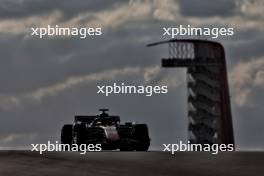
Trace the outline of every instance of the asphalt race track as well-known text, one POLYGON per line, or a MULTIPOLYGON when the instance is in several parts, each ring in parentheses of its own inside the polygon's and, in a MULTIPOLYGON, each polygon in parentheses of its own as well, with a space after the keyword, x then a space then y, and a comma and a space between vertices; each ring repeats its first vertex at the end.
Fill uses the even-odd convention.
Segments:
POLYGON ((42 155, 28 151, 0 151, 0 176, 90 176, 88 175, 95 176, 137 176, 141 175, 148 176, 221 176, 264 176, 264 153, 258 152, 245 152, 221 153, 217 155, 213 155, 208 153, 176 153, 173 157, 170 153, 160 152, 111 152, 89 153, 85 155, 81 155, 78 153, 71 153, 67 152, 63 153, 47 153, 42 155))

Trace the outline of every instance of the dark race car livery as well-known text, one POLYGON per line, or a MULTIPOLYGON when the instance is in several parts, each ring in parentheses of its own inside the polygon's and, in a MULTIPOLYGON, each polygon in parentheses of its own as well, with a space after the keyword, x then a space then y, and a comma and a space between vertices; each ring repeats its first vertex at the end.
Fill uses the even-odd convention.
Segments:
POLYGON ((79 144, 77 145, 85 144, 101 144, 102 150, 114 150, 119 149, 122 151, 134 151, 132 150, 141 151, 148 151, 150 144, 150 139, 147 124, 136 124, 131 122, 127 122, 123 124, 120 123, 120 116, 111 116, 107 113, 108 109, 99 109, 103 112, 101 114, 92 116, 75 116, 74 124, 67 124, 62 127, 61 134, 61 144, 79 144))

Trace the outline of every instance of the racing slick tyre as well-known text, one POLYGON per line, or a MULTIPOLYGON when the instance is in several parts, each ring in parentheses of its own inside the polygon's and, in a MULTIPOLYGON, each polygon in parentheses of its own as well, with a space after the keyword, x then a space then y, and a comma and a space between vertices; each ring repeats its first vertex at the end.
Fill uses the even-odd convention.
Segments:
POLYGON ((75 134, 74 136, 75 140, 74 142, 78 145, 84 144, 85 142, 86 129, 85 125, 81 124, 76 124, 74 127, 74 134, 75 134))
POLYGON ((61 143, 63 144, 67 144, 71 145, 72 143, 72 125, 67 124, 63 126, 61 132, 61 143))
POLYGON ((133 131, 133 136, 134 138, 137 142, 135 149, 137 151, 148 151, 150 144, 150 140, 148 130, 148 128, 146 124, 136 124, 135 126, 134 124, 133 131))

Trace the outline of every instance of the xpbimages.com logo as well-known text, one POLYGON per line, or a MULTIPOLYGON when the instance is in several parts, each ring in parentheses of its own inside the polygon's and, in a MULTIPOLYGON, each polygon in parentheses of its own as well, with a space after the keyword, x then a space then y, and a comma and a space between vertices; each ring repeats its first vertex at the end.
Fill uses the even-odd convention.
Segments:
POLYGON ((163 36, 168 36, 171 38, 175 38, 181 36, 199 36, 210 37, 214 39, 219 37, 220 36, 230 36, 234 35, 234 28, 230 28, 220 27, 222 28, 216 27, 212 28, 206 27, 192 27, 191 25, 183 26, 185 25, 180 25, 176 27, 164 27, 163 30, 163 36))
POLYGON ((161 151, 167 152, 171 152, 171 154, 175 154, 175 152, 210 152, 215 155, 216 154, 217 154, 220 152, 230 152, 234 151, 234 144, 193 144, 188 141, 187 144, 180 141, 179 143, 175 144, 163 144, 163 150, 161 151))
POLYGON ((83 27, 79 28, 75 27, 60 27, 57 25, 53 26, 49 25, 46 26, 48 27, 35 27, 37 28, 32 27, 31 30, 31 36, 36 36, 41 39, 45 37, 65 36, 67 37, 76 36, 80 38, 80 39, 84 39, 88 37, 89 36, 98 36, 102 35, 102 28, 98 28, 88 27, 89 28, 83 27))
POLYGON ((102 151, 102 149, 101 144, 79 144, 81 145, 73 144, 61 144, 57 141, 54 143, 50 143, 52 142, 48 141, 47 144, 31 144, 31 151, 34 152, 39 152, 39 154, 43 154, 43 152, 55 152, 53 151, 60 152, 69 152, 71 151, 76 152, 80 152, 80 154, 85 154, 88 152, 97 152, 102 151))
POLYGON ((107 85, 97 86, 98 89, 97 94, 102 94, 106 96, 112 95, 115 94, 136 94, 148 96, 151 96, 155 94, 164 94, 168 93, 168 86, 153 86, 147 85, 149 86, 137 85, 138 86, 132 85, 125 85, 125 83, 121 83, 121 84, 114 83, 113 85, 107 85))

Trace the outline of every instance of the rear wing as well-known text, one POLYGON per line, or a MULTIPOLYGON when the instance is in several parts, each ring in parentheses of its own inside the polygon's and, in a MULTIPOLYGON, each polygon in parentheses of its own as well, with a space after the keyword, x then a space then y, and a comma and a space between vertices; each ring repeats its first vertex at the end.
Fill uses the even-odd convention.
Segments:
MULTIPOLYGON (((95 120, 101 117, 99 116, 92 116, 82 115, 78 115, 76 116, 75 117, 75 122, 79 121, 82 122, 87 123, 91 123, 95 120)), ((107 116, 102 118, 107 121, 111 121, 120 122, 120 117, 118 116, 107 116)))
POLYGON ((111 119, 111 121, 120 122, 120 117, 118 116, 107 116, 109 117, 104 117, 105 119, 110 121, 111 119))
POLYGON ((97 116, 92 116, 82 115, 78 115, 76 116, 75 117, 75 122, 80 121, 80 122, 91 123, 97 118, 99 117, 97 116))

